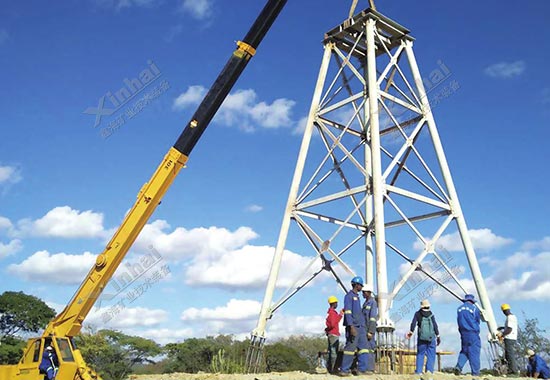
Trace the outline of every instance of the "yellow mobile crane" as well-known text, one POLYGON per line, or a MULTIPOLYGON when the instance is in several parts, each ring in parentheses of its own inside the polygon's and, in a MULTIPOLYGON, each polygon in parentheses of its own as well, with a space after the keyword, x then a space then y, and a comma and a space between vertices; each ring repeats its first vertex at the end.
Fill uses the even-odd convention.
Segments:
POLYGON ((135 240, 180 170, 185 165, 192 150, 251 58, 255 53, 256 49, 286 3, 286 0, 268 0, 243 40, 237 42, 237 47, 187 125, 173 146, 169 150, 149 181, 142 188, 138 195, 137 200, 102 253, 98 255, 94 265, 65 309, 50 322, 41 337, 29 339, 22 357, 17 365, 0 366, 0 380, 44 380, 44 375, 38 369, 46 344, 51 342, 59 360, 59 369, 56 380, 100 380, 99 376, 87 366, 73 339, 80 331, 87 315, 135 240))

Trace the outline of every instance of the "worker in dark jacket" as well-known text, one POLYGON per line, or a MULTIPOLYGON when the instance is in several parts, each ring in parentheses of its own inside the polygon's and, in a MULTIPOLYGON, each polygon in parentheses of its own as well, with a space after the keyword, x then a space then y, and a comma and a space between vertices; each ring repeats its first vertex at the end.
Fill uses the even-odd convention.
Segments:
POLYGON ((362 290, 363 296, 365 299, 363 306, 363 313, 365 318, 367 338, 367 364, 366 371, 369 373, 374 373, 375 367, 375 353, 376 343, 375 339, 378 313, 378 308, 377 303, 372 294, 372 285, 366 285, 362 290))
POLYGON ((457 309, 457 322, 459 331, 461 338, 461 349, 455 369, 455 374, 459 376, 466 362, 469 361, 472 375, 479 376, 480 372, 480 355, 481 349, 480 330, 481 314, 479 309, 476 305, 475 295, 470 294, 466 294, 463 300, 463 304, 457 309))
POLYGON ((325 333, 326 332, 328 343, 328 353, 327 370, 330 374, 336 371, 335 365, 339 347, 339 336, 340 338, 339 324, 343 316, 343 309, 340 313, 336 310, 338 306, 338 300, 335 296, 331 296, 328 298, 329 308, 327 312, 325 333))
POLYGON ((365 324, 365 319, 362 310, 361 302, 359 297, 359 293, 363 287, 363 278, 356 276, 351 280, 352 289, 346 295, 344 301, 344 325, 346 329, 346 344, 344 348, 342 365, 340 373, 340 376, 351 376, 350 371, 356 351, 358 355, 358 368, 359 374, 366 374, 366 352, 367 348, 365 324))
POLYGON ((45 380, 54 380, 56 376, 58 369, 58 360, 55 351, 51 345, 47 343, 42 356, 42 360, 39 366, 40 372, 45 374, 45 380))
POLYGON ((426 372, 433 374, 436 354, 436 345, 440 345, 439 329, 434 315, 430 309, 430 304, 428 300, 423 300, 421 303, 421 307, 415 314, 410 326, 410 331, 406 334, 407 340, 411 338, 416 327, 418 327, 416 365, 415 374, 419 375, 423 373, 424 359, 426 356, 426 372))
POLYGON ((538 355, 530 348, 527 352, 528 363, 527 366, 527 374, 529 377, 545 379, 550 379, 550 369, 544 359, 538 355))

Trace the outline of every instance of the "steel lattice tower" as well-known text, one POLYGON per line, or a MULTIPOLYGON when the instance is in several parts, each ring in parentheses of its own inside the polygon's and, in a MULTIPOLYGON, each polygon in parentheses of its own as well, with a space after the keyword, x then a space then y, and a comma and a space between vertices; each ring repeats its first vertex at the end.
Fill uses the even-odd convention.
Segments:
MULTIPOLYGON (((343 260, 343 254, 360 251, 364 261, 366 282, 375 286, 379 308, 378 330, 386 334, 393 334, 394 326, 390 313, 392 304, 413 273, 419 273, 435 281, 458 299, 462 299, 466 288, 441 254, 438 240, 453 228, 459 236, 480 301, 480 307, 492 337, 496 334, 497 326, 433 115, 425 84, 419 70, 413 49, 413 40, 408 29, 370 8, 351 17, 325 35, 323 57, 282 223, 257 327, 253 331, 247 361, 250 371, 257 371, 265 338, 266 322, 282 304, 324 270, 331 272, 345 290, 333 266, 342 268, 351 276, 356 273, 343 260), (308 274, 287 291, 278 302, 273 303, 273 296, 288 235, 296 228, 315 254, 304 274, 308 274), (401 272, 393 265, 388 269, 387 253, 392 252, 405 260, 401 272), (445 272, 452 285, 440 280, 426 263, 430 259, 445 272), (388 281, 389 271, 398 278, 390 289, 388 281), (316 263, 322 265, 320 270, 307 272, 316 263), (410 253, 413 242, 419 251, 410 253), (402 248, 404 240, 408 242, 407 248, 402 248)), ((444 80, 449 70, 440 60, 435 75, 444 80)))

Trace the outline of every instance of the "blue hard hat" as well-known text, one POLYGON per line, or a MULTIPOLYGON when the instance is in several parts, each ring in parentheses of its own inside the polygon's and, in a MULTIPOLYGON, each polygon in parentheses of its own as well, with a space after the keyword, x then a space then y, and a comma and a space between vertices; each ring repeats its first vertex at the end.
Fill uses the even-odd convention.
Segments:
POLYGON ((466 294, 464 298, 464 301, 470 301, 475 303, 476 301, 475 296, 472 294, 466 294))
POLYGON ((362 277, 358 276, 354 277, 351 281, 351 284, 359 284, 363 286, 363 281, 362 277))

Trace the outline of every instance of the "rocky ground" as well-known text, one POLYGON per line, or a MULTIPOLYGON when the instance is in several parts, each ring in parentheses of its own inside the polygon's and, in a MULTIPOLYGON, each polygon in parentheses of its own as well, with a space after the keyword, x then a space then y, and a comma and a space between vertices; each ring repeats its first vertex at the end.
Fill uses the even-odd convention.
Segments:
MULTIPOLYGON (((340 379, 340 377, 327 374, 312 374, 301 372, 287 372, 283 373, 249 374, 232 375, 203 373, 195 374, 175 373, 171 374, 151 375, 132 375, 129 380, 185 380, 189 379, 194 380, 281 380, 285 379, 294 380, 331 380, 340 379)), ((360 380, 414 380, 419 378, 412 375, 380 375, 376 374, 367 376, 355 376, 349 377, 349 379, 360 380)), ((433 380, 472 380, 472 375, 465 375, 457 376, 450 374, 436 372, 433 376, 433 380)), ((492 380, 509 380, 510 378, 485 375, 479 379, 492 380)), ((527 379, 529 378, 514 378, 517 380, 527 379)), ((428 376, 422 378, 428 380, 428 376)))

